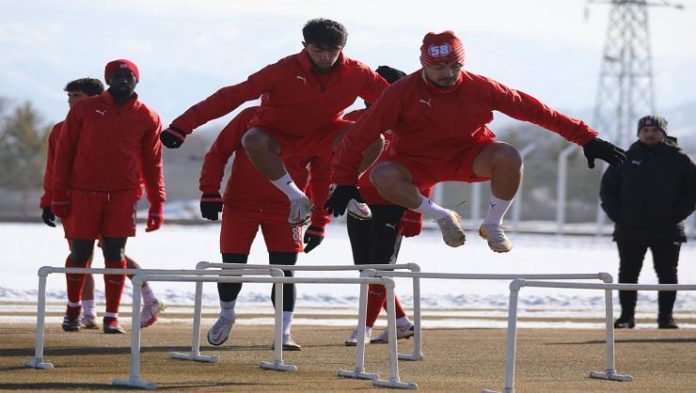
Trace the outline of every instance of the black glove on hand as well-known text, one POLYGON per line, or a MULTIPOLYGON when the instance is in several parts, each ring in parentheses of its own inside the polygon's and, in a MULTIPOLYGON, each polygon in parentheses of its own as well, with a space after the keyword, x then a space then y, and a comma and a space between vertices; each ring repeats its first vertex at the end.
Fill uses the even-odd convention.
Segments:
POLYGON ((350 199, 354 199, 358 202, 365 203, 360 194, 357 187, 353 185, 345 186, 347 185, 337 185, 324 205, 327 212, 335 217, 337 217, 344 214, 348 203, 350 199))
POLYGON ((56 226, 55 221, 56 219, 50 207, 44 207, 43 210, 42 214, 42 218, 45 224, 51 227, 55 227, 56 226))
POLYGON ((318 226, 310 225, 305 232, 304 237, 304 244, 305 242, 304 252, 308 253, 315 248, 320 245, 324 238, 324 229, 318 226))
POLYGON ((201 198, 200 205, 200 209, 202 217, 214 221, 218 220, 218 213, 222 211, 223 207, 223 201, 219 193, 209 194, 203 194, 201 198))
POLYGON ((625 151, 616 146, 611 143, 596 137, 583 146, 584 154, 588 161, 588 167, 592 170, 595 166, 594 159, 600 159, 612 165, 619 165, 623 164, 626 158, 626 154, 625 151))
POLYGON ((175 127, 170 126, 170 127, 162 131, 160 135, 160 139, 163 145, 168 148, 175 149, 180 147, 183 143, 187 135, 181 130, 175 127))

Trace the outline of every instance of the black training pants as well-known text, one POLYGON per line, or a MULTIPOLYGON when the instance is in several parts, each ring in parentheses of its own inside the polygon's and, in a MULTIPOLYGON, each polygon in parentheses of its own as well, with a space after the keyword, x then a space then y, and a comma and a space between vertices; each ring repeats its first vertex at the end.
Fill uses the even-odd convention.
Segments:
MULTIPOLYGON (((678 284, 677 269, 681 245, 679 241, 660 241, 648 244, 632 241, 616 240, 620 258, 619 277, 619 283, 637 283, 647 250, 651 249, 655 270, 660 284, 678 284)), ((622 316, 634 316, 637 297, 637 291, 619 291, 619 297, 622 309, 622 316)), ((676 297, 676 291, 660 291, 658 295, 659 315, 671 316, 676 297)))

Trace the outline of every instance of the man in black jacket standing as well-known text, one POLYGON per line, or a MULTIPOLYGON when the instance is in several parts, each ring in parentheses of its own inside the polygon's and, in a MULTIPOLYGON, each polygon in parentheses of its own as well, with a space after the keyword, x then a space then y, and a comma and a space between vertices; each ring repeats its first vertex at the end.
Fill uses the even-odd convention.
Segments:
MULTIPOLYGON (((638 123, 638 139, 627 152, 627 158, 623 166, 610 166, 603 175, 600 193, 602 208, 615 223, 614 238, 617 244, 620 260, 619 283, 637 283, 647 249, 651 249, 655 270, 660 284, 677 284, 677 268, 681 244, 686 241, 683 221, 693 212, 696 205, 696 163, 676 144, 676 139, 667 136, 667 122, 663 117, 650 115, 641 118, 638 123)), ((673 329, 678 328, 673 318, 672 311, 676 296, 676 291, 660 291, 658 295, 659 314, 658 319, 658 329, 673 329)), ((621 315, 614 323, 614 328, 633 328, 635 324, 634 316, 637 297, 636 291, 620 291, 619 296, 622 310, 621 315)))

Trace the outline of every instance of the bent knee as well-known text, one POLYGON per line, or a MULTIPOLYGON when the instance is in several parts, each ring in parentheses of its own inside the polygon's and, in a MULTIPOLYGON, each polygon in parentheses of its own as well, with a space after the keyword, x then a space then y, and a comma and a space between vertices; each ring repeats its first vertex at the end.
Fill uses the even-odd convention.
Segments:
POLYGON ((250 151, 265 150, 269 149, 272 144, 272 138, 268 135, 266 131, 258 128, 253 128, 249 130, 242 136, 241 143, 243 147, 246 151, 250 151))
POLYGON ((410 177, 405 169, 398 164, 390 162, 383 162, 374 166, 374 167, 370 172, 370 176, 369 178, 372 184, 378 189, 390 186, 397 181, 406 179, 410 180, 410 177))

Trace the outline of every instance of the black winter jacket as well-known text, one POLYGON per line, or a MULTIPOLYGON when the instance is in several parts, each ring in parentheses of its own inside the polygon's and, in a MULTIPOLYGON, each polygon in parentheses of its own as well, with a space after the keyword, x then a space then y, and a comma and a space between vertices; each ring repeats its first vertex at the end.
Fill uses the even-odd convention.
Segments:
POLYGON ((627 153, 627 159, 623 166, 610 166, 602 177, 600 192, 601 206, 607 214, 615 223, 614 240, 627 240, 650 244, 656 241, 668 240, 686 242, 683 222, 696 208, 696 165, 690 157, 682 151, 673 138, 668 138, 663 142, 649 147, 638 141, 632 144, 627 153))

